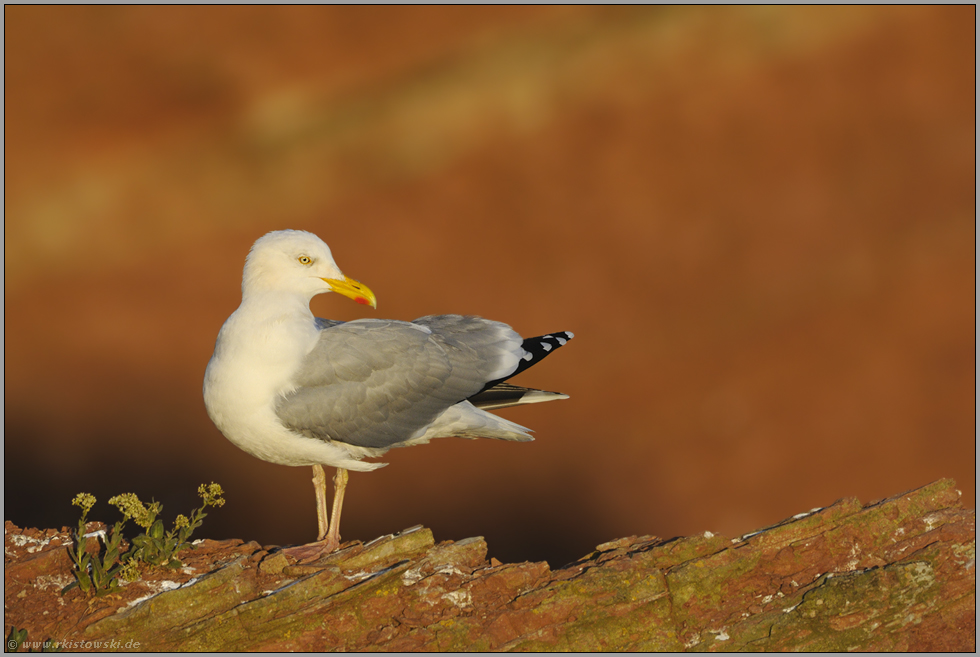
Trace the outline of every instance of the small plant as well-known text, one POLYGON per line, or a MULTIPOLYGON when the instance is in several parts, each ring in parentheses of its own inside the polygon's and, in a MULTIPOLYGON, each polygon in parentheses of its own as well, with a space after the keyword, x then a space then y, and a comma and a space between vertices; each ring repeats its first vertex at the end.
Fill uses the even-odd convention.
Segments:
POLYGON ((6 639, 5 647, 5 651, 10 652, 16 652, 27 638, 29 632, 25 629, 19 629, 15 627, 11 627, 11 630, 6 639))
POLYGON ((166 533, 163 521, 158 518, 163 506, 155 500, 146 506, 133 492, 115 496, 108 501, 124 516, 108 533, 101 532, 101 545, 94 555, 86 549, 86 525, 88 513, 96 501, 95 497, 86 493, 77 494, 72 503, 82 509, 77 531, 72 532, 73 543, 68 549, 73 565, 73 572, 77 580, 63 589, 63 594, 75 586, 87 593, 102 595, 118 589, 118 580, 135 581, 139 576, 142 564, 175 568, 182 565, 175 554, 190 545, 189 540, 194 530, 201 526, 208 507, 221 507, 225 502, 220 484, 212 483, 198 487, 198 493, 204 503, 192 512, 190 520, 182 514, 177 516, 172 530, 166 533), (121 552, 123 526, 130 520, 145 530, 133 539, 127 551, 121 552))
POLYGON ((190 520, 182 514, 176 517, 173 529, 165 533, 164 523, 156 517, 162 507, 154 501, 146 510, 135 495, 129 494, 133 500, 125 501, 133 511, 142 515, 133 515, 133 520, 147 531, 133 539, 132 558, 151 565, 177 568, 181 566, 180 561, 176 559, 175 554, 185 547, 189 546, 189 540, 194 530, 201 526, 207 507, 219 507, 224 505, 223 492, 219 484, 213 483, 207 486, 203 484, 198 488, 198 494, 203 500, 202 506, 194 510, 190 520))
POLYGON ((123 560, 120 549, 123 538, 122 531, 126 519, 119 522, 108 532, 98 532, 96 541, 101 540, 101 546, 92 554, 87 548, 87 534, 86 529, 88 513, 96 502, 96 498, 89 493, 81 493, 73 499, 72 504, 82 509, 82 514, 76 530, 72 532, 72 543, 68 548, 68 553, 73 563, 73 573, 77 580, 63 589, 62 594, 77 585, 83 592, 101 595, 118 589, 117 573, 123 566, 123 560))
MULTIPOLYGON (((26 641, 28 636, 28 630, 11 627, 11 632, 6 636, 5 652, 17 652, 26 641)), ((49 638, 44 641, 40 644, 40 650, 36 650, 33 646, 28 646, 28 652, 60 652, 61 650, 58 644, 49 638)))

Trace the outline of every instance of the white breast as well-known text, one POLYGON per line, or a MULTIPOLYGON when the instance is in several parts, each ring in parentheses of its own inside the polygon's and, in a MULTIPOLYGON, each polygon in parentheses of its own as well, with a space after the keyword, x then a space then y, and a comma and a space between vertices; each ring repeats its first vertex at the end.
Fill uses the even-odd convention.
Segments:
POLYGON ((363 458, 367 453, 355 453, 339 444, 308 438, 286 429, 275 415, 276 399, 294 389, 291 382, 303 359, 315 346, 319 332, 307 307, 297 311, 295 306, 262 313, 250 312, 244 304, 228 319, 219 333, 214 354, 207 368, 204 385, 204 399, 209 416, 222 433, 235 445, 257 458, 284 465, 306 465, 321 464, 356 470, 372 470, 381 465, 360 463, 353 459, 363 458))

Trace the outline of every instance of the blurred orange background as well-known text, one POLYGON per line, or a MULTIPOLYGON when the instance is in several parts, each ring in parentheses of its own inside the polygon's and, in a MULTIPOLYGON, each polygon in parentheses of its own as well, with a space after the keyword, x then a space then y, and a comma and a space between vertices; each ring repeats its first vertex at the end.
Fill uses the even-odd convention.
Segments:
MULTIPOLYGON (((571 561, 605 540, 632 534, 744 533, 849 495, 870 502, 945 477, 956 478, 967 505, 975 507, 975 7, 947 7, 7 7, 5 11, 5 518, 23 526, 60 527, 79 517, 69 500, 81 490, 100 498, 92 518, 115 522, 107 497, 126 491, 163 502, 167 521, 195 506, 198 483, 221 482, 229 504, 209 515, 199 535, 282 544, 308 542, 316 532, 311 470, 267 464, 236 449, 208 421, 200 392, 218 328, 239 303, 241 267, 251 242, 271 229, 309 229, 327 241, 344 272, 376 290, 380 317, 406 319, 437 313, 476 314, 507 322, 525 336, 570 329, 577 339, 514 382, 569 393, 571 400, 503 412, 537 431, 534 444, 449 439, 387 454, 388 469, 351 476, 342 529, 344 539, 369 539, 419 523, 432 528, 438 540, 483 535, 497 559, 571 561)), ((333 294, 313 300, 316 315, 351 320, 369 311, 333 294)))

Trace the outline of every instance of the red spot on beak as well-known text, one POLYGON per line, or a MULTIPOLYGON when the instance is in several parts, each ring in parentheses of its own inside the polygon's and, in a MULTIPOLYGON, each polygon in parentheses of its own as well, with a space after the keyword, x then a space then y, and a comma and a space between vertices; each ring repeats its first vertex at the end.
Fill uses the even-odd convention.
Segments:
POLYGON ((363 297, 358 297, 354 300, 359 304, 366 305, 370 305, 370 304, 369 300, 363 297))

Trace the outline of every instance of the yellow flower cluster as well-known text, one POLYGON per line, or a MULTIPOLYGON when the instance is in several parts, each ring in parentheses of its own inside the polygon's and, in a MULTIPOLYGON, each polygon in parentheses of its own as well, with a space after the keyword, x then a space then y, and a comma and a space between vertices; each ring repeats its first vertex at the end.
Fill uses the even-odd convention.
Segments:
POLYGON ((109 504, 116 506, 126 519, 132 519, 138 526, 148 529, 152 524, 161 507, 158 502, 152 502, 148 509, 134 493, 126 493, 115 496, 109 500, 109 504))
POLYGON ((131 559, 125 563, 118 573, 119 577, 128 582, 136 582, 140 577, 140 562, 136 559, 131 559))
POLYGON ((225 501, 223 498, 223 491, 220 485, 212 482, 210 485, 201 484, 198 489, 198 493, 204 501, 205 506, 209 506, 220 507, 224 505, 225 501))
POLYGON ((87 493, 79 493, 72 501, 72 505, 79 506, 83 511, 83 515, 89 512, 96 502, 96 498, 92 495, 87 493))

